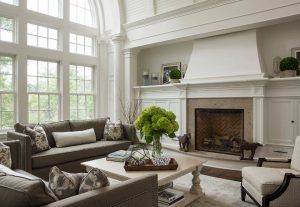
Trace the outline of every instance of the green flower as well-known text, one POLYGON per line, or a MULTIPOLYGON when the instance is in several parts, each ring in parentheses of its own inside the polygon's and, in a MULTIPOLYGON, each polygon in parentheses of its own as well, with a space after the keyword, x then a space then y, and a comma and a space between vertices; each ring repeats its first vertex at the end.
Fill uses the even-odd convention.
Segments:
POLYGON ((143 138, 145 138, 145 139, 147 143, 151 143, 154 139, 158 139, 164 134, 172 138, 176 136, 175 133, 179 128, 179 126, 176 120, 176 116, 173 112, 167 111, 165 109, 155 106, 150 106, 142 111, 139 115, 134 124, 136 128, 136 129, 140 131, 143 138))

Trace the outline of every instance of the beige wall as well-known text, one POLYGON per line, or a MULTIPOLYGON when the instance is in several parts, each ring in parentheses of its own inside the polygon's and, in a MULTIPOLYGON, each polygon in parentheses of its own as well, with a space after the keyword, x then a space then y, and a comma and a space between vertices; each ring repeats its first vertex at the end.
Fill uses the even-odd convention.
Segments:
POLYGON ((192 147, 194 150, 195 146, 195 109, 198 108, 206 108, 227 109, 244 109, 244 136, 245 140, 253 142, 253 102, 252 98, 231 98, 213 99, 209 98, 211 99, 188 99, 187 104, 187 130, 192 136, 192 147))

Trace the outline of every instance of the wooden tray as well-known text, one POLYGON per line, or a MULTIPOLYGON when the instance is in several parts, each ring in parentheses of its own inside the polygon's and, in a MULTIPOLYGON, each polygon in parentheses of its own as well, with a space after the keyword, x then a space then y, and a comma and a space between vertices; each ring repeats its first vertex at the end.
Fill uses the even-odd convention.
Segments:
POLYGON ((126 160, 124 167, 125 170, 128 171, 150 171, 167 170, 176 170, 178 166, 178 165, 175 159, 173 158, 171 158, 170 163, 167 165, 161 166, 157 166, 153 164, 151 160, 149 160, 143 165, 130 165, 126 160))

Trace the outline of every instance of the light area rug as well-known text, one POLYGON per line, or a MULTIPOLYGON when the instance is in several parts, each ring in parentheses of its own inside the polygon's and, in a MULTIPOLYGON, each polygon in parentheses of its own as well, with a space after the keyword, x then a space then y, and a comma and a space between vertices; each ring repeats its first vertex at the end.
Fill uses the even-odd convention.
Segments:
MULTIPOLYGON (((240 198, 240 188, 241 182, 234 181, 202 175, 199 176, 201 180, 200 184, 205 195, 188 206, 189 207, 253 207, 257 206, 248 197, 246 198, 246 202, 242 202, 240 198)), ((188 189, 192 184, 192 177, 191 173, 181 177, 175 180, 174 184, 187 187, 188 189)))
MULTIPOLYGON (((254 203, 246 196, 246 202, 242 202, 240 198, 240 182, 223 179, 204 175, 200 175, 202 189, 205 195, 191 204, 186 207, 255 207, 254 203)), ((175 180, 174 181, 174 185, 177 185, 185 187, 189 189, 192 184, 192 174, 188 174, 175 180)), ((120 182, 113 179, 109 179, 111 184, 120 182)))

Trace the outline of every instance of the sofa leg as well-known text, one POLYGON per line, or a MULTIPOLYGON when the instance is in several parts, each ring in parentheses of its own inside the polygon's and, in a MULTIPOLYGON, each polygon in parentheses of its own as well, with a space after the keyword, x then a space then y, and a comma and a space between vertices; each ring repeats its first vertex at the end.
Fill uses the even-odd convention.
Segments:
POLYGON ((246 192, 242 186, 241 187, 241 200, 244 201, 245 201, 246 196, 246 192))

